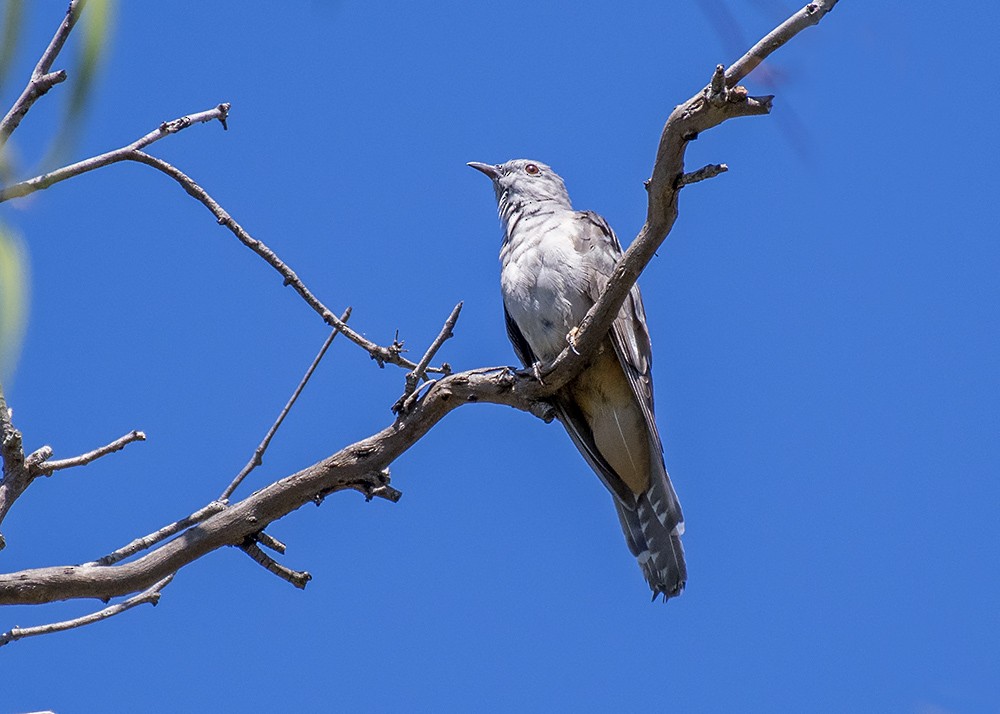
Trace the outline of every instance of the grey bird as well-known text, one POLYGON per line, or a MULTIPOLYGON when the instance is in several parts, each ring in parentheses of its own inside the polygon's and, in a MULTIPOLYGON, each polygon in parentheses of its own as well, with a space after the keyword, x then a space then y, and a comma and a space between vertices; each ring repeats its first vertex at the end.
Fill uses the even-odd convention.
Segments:
MULTIPOLYGON (((611 493, 628 546, 637 560, 654 595, 667 599, 681 594, 687 578, 681 536, 684 528, 681 507, 665 468, 661 440, 654 420, 650 340, 638 285, 630 292, 603 343, 583 371, 554 396, 554 410, 578 449, 611 493)), ((623 251, 613 231, 602 217, 590 211, 574 211, 563 181, 546 163, 519 159, 496 165, 474 162, 467 164, 492 178, 504 235, 500 253, 502 294, 508 335, 521 362, 528 368, 553 360, 573 339, 575 330, 606 285, 623 251)))

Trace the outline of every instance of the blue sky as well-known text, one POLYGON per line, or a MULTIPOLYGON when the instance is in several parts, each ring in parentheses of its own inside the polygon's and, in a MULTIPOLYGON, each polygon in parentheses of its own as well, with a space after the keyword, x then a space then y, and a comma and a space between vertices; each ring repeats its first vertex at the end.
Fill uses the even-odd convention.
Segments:
MULTIPOLYGON (((752 93, 777 93, 773 116, 732 121, 701 136, 688 150, 688 167, 726 161, 731 172, 683 191, 677 226, 641 280, 653 339, 658 419, 687 522, 688 588, 680 599, 656 606, 623 542, 609 498, 561 429, 507 408, 470 405, 453 413, 392 467, 398 505, 342 494, 293 514, 268 529, 290 546, 282 562, 315 576, 303 593, 269 575, 236 550, 219 551, 180 572, 159 603, 80 630, 15 643, 0 650, 7 681, 0 710, 601 711, 987 712, 1000 710, 1000 557, 998 553, 1000 360, 996 167, 1000 101, 989 80, 1000 57, 993 4, 969 15, 932 2, 901 8, 844 0, 828 18, 779 52, 767 78, 747 80, 752 93)), ((796 6, 773 2, 728 2, 746 40, 742 46, 720 29, 718 6, 690 3, 314 3, 270 4, 121 2, 115 35, 73 158, 123 146, 168 119, 231 101, 230 131, 208 124, 164 140, 150 150, 193 176, 255 236, 268 243, 334 311, 353 305, 352 326, 384 344, 398 332, 420 354, 459 299, 466 308, 441 357, 460 369, 515 362, 504 332, 498 285, 499 230, 490 184, 464 163, 530 156, 561 172, 577 207, 600 211, 627 243, 645 218, 645 180, 666 115, 796 6)), ((327 334, 321 322, 272 272, 168 179, 140 165, 118 165, 0 207, 0 219, 19 230, 31 258, 31 307, 21 361, 4 388, 29 449, 51 443, 58 456, 76 455, 137 427, 150 439, 91 466, 33 484, 4 523, 4 570, 87 561, 191 512, 217 495, 248 458, 327 334)), ((339 338, 241 496, 386 426, 404 378, 339 338)), ((31 3, 16 79, 18 89, 66 8, 60 0, 31 3)), ((14 138, 24 161, 40 155, 67 95, 61 86, 38 103, 14 138)), ((99 603, 0 609, 0 630, 77 616, 99 603)))

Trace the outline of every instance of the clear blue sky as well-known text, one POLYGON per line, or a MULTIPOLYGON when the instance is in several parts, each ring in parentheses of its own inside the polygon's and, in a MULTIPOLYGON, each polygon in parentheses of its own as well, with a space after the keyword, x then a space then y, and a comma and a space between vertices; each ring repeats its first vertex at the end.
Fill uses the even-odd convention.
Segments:
MULTIPOLYGON (((689 149, 689 166, 726 161, 729 174, 684 190, 677 226, 641 280, 654 343, 658 419, 687 520, 688 589, 667 606, 649 604, 647 587, 624 545, 609 497, 560 428, 503 407, 460 408, 394 465, 392 482, 405 493, 397 506, 344 493, 293 514, 268 530, 290 545, 283 562, 315 576, 300 593, 233 550, 220 551, 181 571, 160 602, 88 628, 12 644, 0 650, 0 711, 382 711, 995 712, 1000 710, 1000 452, 997 121, 998 10, 989 3, 970 13, 935 2, 896 7, 844 0, 832 15, 779 52, 768 79, 747 81, 753 93, 778 93, 772 117, 739 120, 706 133, 689 149)), ((577 207, 601 212, 627 243, 645 218, 644 188, 665 116, 796 6, 732 0, 742 45, 697 3, 284 3, 121 3, 115 34, 74 159, 124 145, 171 118, 232 101, 230 130, 201 125, 152 148, 195 178, 254 235, 271 245, 333 310, 354 306, 353 327, 384 344, 398 331, 419 354, 459 299, 466 308, 441 357, 461 369, 514 362, 503 327, 498 284, 499 229, 490 185, 464 162, 536 157, 562 173, 577 207)), ((118 455, 35 484, 4 522, 3 570, 88 561, 199 507, 218 494, 247 459, 327 334, 319 319, 261 262, 164 176, 140 165, 118 165, 0 207, 0 219, 18 228, 30 252, 32 299, 23 356, 5 390, 29 449, 51 443, 58 456, 76 455, 137 427, 150 438, 118 455)), ((386 426, 404 378, 339 339, 241 496, 386 426)), ((63 15, 65 1, 30 2, 17 87, 63 15)), ((38 103, 14 139, 22 159, 36 158, 61 111, 65 85, 38 103)), ((0 608, 0 631, 84 614, 100 603, 76 602, 41 608, 0 608)))

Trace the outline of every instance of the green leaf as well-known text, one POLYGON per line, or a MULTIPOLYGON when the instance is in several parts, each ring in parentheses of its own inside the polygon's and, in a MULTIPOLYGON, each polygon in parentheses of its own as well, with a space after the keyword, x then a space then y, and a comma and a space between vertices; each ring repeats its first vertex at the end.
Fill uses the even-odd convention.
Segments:
POLYGON ((5 379, 13 373, 15 364, 19 356, 27 321, 29 286, 29 267, 26 249, 19 236, 8 226, 0 223, 0 379, 5 379))

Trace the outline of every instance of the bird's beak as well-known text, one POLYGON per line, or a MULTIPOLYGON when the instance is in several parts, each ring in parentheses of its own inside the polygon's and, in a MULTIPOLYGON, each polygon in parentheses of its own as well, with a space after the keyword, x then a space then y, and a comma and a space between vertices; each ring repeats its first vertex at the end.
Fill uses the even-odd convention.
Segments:
POLYGON ((468 162, 467 165, 485 174, 493 180, 497 180, 500 176, 499 166, 478 162, 468 162))

